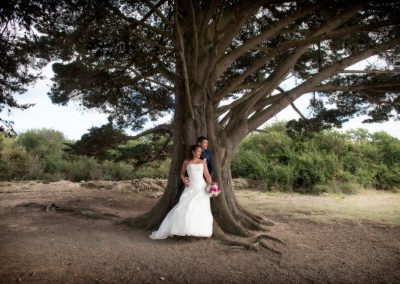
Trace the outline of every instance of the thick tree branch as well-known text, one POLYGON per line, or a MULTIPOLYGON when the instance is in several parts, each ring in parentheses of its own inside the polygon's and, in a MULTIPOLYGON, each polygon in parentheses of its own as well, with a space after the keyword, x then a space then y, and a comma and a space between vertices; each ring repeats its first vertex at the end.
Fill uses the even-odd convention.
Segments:
POLYGON ((205 34, 205 32, 214 13, 215 13, 218 6, 222 1, 223 0, 209 0, 205 2, 206 4, 203 11, 199 14, 200 20, 199 31, 201 34, 205 34))
POLYGON ((192 1, 191 0, 187 1, 189 2, 191 11, 192 26, 194 35, 194 43, 195 47, 194 54, 194 68, 193 72, 195 76, 196 77, 197 77, 197 73, 198 57, 199 49, 198 51, 199 45, 199 40, 198 31, 195 13, 192 1))
POLYGON ((338 73, 348 73, 353 74, 357 73, 368 74, 392 74, 399 73, 400 71, 400 70, 341 70, 343 71, 338 71, 338 73))
MULTIPOLYGON (((205 69, 207 72, 200 81, 200 85, 204 85, 205 81, 210 77, 209 70, 215 70, 214 65, 215 67, 217 59, 221 57, 224 53, 227 47, 243 26, 261 5, 264 4, 265 0, 255 0, 251 2, 242 0, 238 2, 226 11, 224 11, 222 15, 218 15, 217 21, 208 26, 206 33, 206 39, 203 41, 208 41, 208 38, 213 37, 212 42, 214 46, 210 46, 209 57, 208 63, 205 69)), ((213 74, 211 77, 216 78, 213 74)))
POLYGON ((238 2, 236 6, 224 13, 220 22, 221 28, 217 26, 217 33, 219 29, 223 32, 218 36, 220 39, 215 47, 217 56, 217 58, 221 58, 225 53, 226 49, 242 28, 243 26, 265 2, 268 2, 264 0, 259 0, 247 1, 243 0, 238 2))
POLYGON ((232 112, 228 112, 219 122, 220 127, 223 127, 221 128, 225 127, 225 125, 228 121, 230 117, 231 113, 232 112))
POLYGON ((173 127, 169 124, 162 124, 155 127, 142 132, 136 135, 132 136, 126 136, 126 139, 129 140, 134 140, 152 133, 168 133, 172 135, 173 127))
MULTIPOLYGON (((235 119, 240 120, 247 117, 254 109, 252 109, 260 98, 266 95, 268 96, 273 90, 277 88, 282 79, 292 70, 297 61, 307 50, 310 44, 299 47, 289 56, 285 59, 281 65, 277 67, 274 71, 264 82, 260 88, 251 92, 246 95, 247 99, 238 105, 236 107, 235 119)), ((321 35, 334 29, 347 21, 353 17, 364 4, 357 4, 350 10, 342 14, 338 15, 324 23, 323 25, 309 35, 310 38, 321 35)), ((235 121, 230 120, 230 127, 234 127, 235 121)))
MULTIPOLYGON (((385 27, 391 24, 385 21, 385 24, 374 24, 359 26, 355 26, 343 28, 338 30, 334 30, 329 32, 322 30, 318 33, 314 33, 303 40, 292 41, 288 41, 274 48, 264 48, 264 51, 268 54, 261 58, 254 64, 241 74, 231 80, 226 85, 226 87, 218 91, 215 95, 213 99, 216 102, 220 100, 229 95, 231 92, 236 90, 238 85, 244 80, 258 70, 264 66, 265 64, 276 56, 286 51, 291 48, 296 47, 304 46, 313 43, 318 42, 329 39, 338 38, 345 36, 351 36, 355 32, 369 31, 381 27, 385 27)), ((331 24, 335 24, 334 22, 331 24)), ((327 23, 330 24, 331 22, 327 23)))
POLYGON ((168 136, 166 140, 160 148, 155 154, 155 155, 148 160, 142 163, 138 164, 135 166, 135 170, 137 170, 142 166, 148 163, 150 163, 154 161, 160 157, 160 156, 164 151, 167 147, 171 140, 171 136, 168 136))
POLYGON ((396 82, 398 83, 393 83, 373 84, 364 84, 349 86, 344 86, 328 84, 320 85, 313 87, 313 91, 323 92, 326 91, 341 91, 346 92, 351 91, 370 90, 381 89, 385 89, 393 87, 400 87, 400 82, 396 82))
MULTIPOLYGON (((229 110, 231 110, 236 106, 242 102, 241 99, 243 98, 234 101, 230 104, 222 106, 217 109, 217 114, 220 115, 227 111, 229 111, 220 122, 221 127, 222 126, 227 122, 228 118, 232 115, 232 111, 229 110)), ((256 111, 260 110, 263 108, 268 105, 272 104, 277 101, 282 97, 286 95, 285 93, 281 93, 275 95, 263 98, 260 99, 257 103, 257 109, 254 110, 256 111)))
MULTIPOLYGON (((230 81, 227 86, 216 93, 213 100, 217 102, 230 94, 230 93, 239 89, 243 89, 245 86, 239 84, 245 80, 245 79, 264 66, 269 61, 278 55, 281 54, 291 48, 296 47, 304 46, 322 40, 327 39, 328 34, 319 36, 311 37, 307 39, 298 41, 289 41, 282 44, 275 48, 268 48, 268 54, 260 59, 254 64, 241 74, 230 81)), ((349 33, 346 31, 341 31, 341 33, 345 34, 349 33)), ((336 36, 341 36, 337 33, 335 33, 336 36)), ((259 82, 257 86, 261 86, 259 82)))
POLYGON ((246 100, 240 104, 241 108, 241 112, 245 113, 249 113, 251 109, 258 100, 263 96, 267 95, 273 91, 287 75, 293 68, 297 61, 308 49, 309 45, 297 48, 291 55, 287 57, 281 65, 262 83, 260 87, 252 91, 246 96, 246 100))
POLYGON ((313 11, 320 7, 320 5, 315 5, 307 9, 303 9, 281 20, 277 23, 260 34, 248 40, 240 46, 235 49, 222 57, 218 62, 216 68, 215 73, 215 77, 219 78, 234 61, 245 53, 253 49, 260 43, 274 36, 278 33, 289 24, 298 19, 303 17, 313 11))
POLYGON ((184 78, 185 92, 187 97, 187 101, 189 108, 189 112, 192 119, 194 119, 194 113, 192 105, 191 92, 189 81, 187 66, 187 64, 185 56, 185 52, 183 36, 181 30, 178 19, 178 6, 176 1, 175 4, 175 9, 174 13, 176 29, 178 40, 180 47, 180 48, 179 52, 182 63, 183 74, 184 78))
POLYGON ((326 68, 298 86, 289 91, 286 96, 283 97, 278 101, 269 107, 253 115, 248 121, 248 128, 249 132, 253 131, 263 123, 283 109, 293 101, 294 101, 303 94, 313 91, 319 83, 337 74, 341 70, 371 56, 400 44, 400 38, 394 38, 394 39, 374 47, 347 57, 329 67, 326 68))

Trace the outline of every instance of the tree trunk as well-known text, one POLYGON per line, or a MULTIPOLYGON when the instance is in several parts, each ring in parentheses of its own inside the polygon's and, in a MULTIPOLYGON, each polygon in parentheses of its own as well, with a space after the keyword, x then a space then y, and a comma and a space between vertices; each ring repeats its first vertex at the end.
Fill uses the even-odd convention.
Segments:
POLYGON ((209 141, 210 149, 214 155, 215 171, 212 177, 213 181, 217 181, 222 191, 216 198, 211 198, 211 208, 214 219, 214 234, 222 234, 229 233, 234 235, 246 237, 254 235, 251 230, 259 231, 266 229, 262 226, 272 224, 260 216, 250 212, 239 205, 234 193, 230 165, 236 146, 234 140, 230 139, 217 125, 217 118, 214 117, 214 113, 212 105, 205 100, 205 94, 196 94, 195 98, 203 97, 199 100, 194 99, 192 107, 196 118, 193 120, 188 113, 188 108, 184 98, 184 91, 177 88, 176 101, 176 105, 174 117, 173 140, 174 145, 167 186, 163 195, 153 208, 148 212, 135 218, 126 220, 130 225, 148 230, 157 229, 171 208, 176 204, 174 200, 176 196, 180 177, 179 177, 182 164, 188 153, 190 145, 195 144, 198 136, 206 136, 209 141))
POLYGON ((195 144, 199 136, 206 136, 209 141, 209 147, 214 156, 215 168, 212 180, 217 181, 222 191, 216 198, 211 198, 211 208, 214 219, 213 236, 223 236, 227 233, 244 237, 253 236, 252 230, 264 230, 263 225, 272 225, 260 216, 250 212, 239 205, 234 193, 230 166, 234 151, 238 145, 241 137, 229 137, 225 131, 220 127, 216 110, 217 106, 212 103, 214 84, 213 79, 209 75, 209 67, 215 64, 215 57, 210 50, 202 45, 202 40, 197 40, 197 30, 189 2, 185 1, 178 6, 183 19, 193 19, 192 25, 180 25, 179 15, 175 15, 177 34, 177 40, 181 51, 176 53, 176 70, 181 79, 175 83, 175 108, 173 125, 173 141, 174 145, 167 186, 163 195, 157 204, 148 212, 135 218, 126 221, 133 226, 148 229, 157 229, 171 208, 174 206, 180 180, 180 171, 184 160, 188 155, 190 145, 195 144))

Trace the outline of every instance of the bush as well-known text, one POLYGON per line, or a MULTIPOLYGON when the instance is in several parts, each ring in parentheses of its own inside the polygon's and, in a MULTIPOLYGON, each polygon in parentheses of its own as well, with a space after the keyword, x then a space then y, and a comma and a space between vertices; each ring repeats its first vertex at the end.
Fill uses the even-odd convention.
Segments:
POLYGON ((311 191, 316 184, 325 184, 331 179, 335 172, 340 166, 338 160, 336 156, 332 154, 325 154, 317 152, 308 152, 300 155, 294 158, 293 162, 293 166, 295 174, 295 177, 293 181, 293 187, 298 191, 303 192, 307 192, 311 191))
POLYGON ((293 182, 295 178, 295 172, 291 165, 287 165, 276 163, 269 162, 266 174, 262 181, 268 190, 293 191, 293 182))
POLYGON ((171 160, 167 159, 163 161, 156 161, 141 167, 133 173, 133 177, 136 178, 146 178, 144 177, 153 178, 167 178, 169 173, 169 169, 171 160))
POLYGON ((127 163, 122 162, 104 161, 102 165, 103 171, 103 178, 101 179, 110 180, 126 180, 132 178, 133 174, 133 168, 132 166, 127 164, 127 163))
POLYGON ((66 179, 73 181, 92 180, 100 179, 102 176, 102 170, 101 166, 97 160, 92 157, 78 156, 76 158, 65 163, 64 162, 64 167, 63 172, 65 173, 66 179))
MULTIPOLYGON (((265 128, 263 132, 249 135, 239 145, 231 163, 232 176, 257 180, 270 190, 295 191, 305 193, 338 192, 350 193, 368 187, 373 187, 386 190, 400 189, 400 140, 382 132, 371 134, 361 129, 353 130, 342 133, 335 131, 324 131, 307 136, 287 136, 285 122, 279 122, 265 128)), ((75 181, 99 179, 112 180, 124 180, 133 178, 154 177, 167 178, 171 159, 158 160, 135 169, 131 164, 122 161, 117 162, 90 157, 73 155, 64 151, 65 138, 61 132, 47 129, 28 130, 15 138, 8 138, 0 133, 0 180, 38 179, 48 181, 63 179, 75 181)), ((149 153, 151 149, 136 142, 131 142, 109 154, 117 160, 124 158, 135 161, 134 157, 130 155, 132 150, 136 151, 149 153)))
POLYGON ((18 136, 16 143, 19 145, 23 146, 26 151, 30 153, 38 156, 41 158, 50 158, 48 157, 57 158, 61 158, 63 154, 64 144, 65 139, 64 135, 60 132, 55 130, 47 129, 41 129, 37 130, 30 130, 23 133, 18 136))
POLYGON ((267 172, 267 162, 263 158, 263 157, 256 152, 251 150, 245 150, 239 152, 232 161, 232 165, 231 167, 233 175, 239 177, 246 177, 254 179, 261 179, 265 177, 267 172))
POLYGON ((374 186, 379 189, 391 189, 400 187, 400 140, 382 132, 371 134, 362 129, 353 130, 342 133, 335 131, 323 131, 307 137, 289 137, 281 121, 264 129, 262 133, 252 134, 245 138, 239 146, 231 165, 233 177, 260 179, 268 189, 276 188, 280 190, 291 190, 301 192, 323 192, 325 186, 330 187, 335 183, 341 184, 344 189, 336 189, 344 192, 351 192, 349 186, 357 185, 357 189, 374 186))

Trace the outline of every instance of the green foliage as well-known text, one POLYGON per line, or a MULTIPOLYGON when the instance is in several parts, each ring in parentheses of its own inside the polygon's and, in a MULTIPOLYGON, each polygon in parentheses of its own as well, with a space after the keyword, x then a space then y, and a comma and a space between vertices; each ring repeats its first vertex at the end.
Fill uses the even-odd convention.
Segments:
POLYGON ((3 150, 4 146, 5 135, 1 132, 0 133, 0 152, 3 150))
POLYGON ((41 176, 44 171, 44 165, 40 159, 36 156, 31 155, 26 151, 22 148, 15 147, 3 150, 0 161, 0 179, 5 180, 13 180, 32 179, 36 179, 41 176))
MULTIPOLYGON (((78 155, 71 153, 71 151, 65 151, 67 147, 66 144, 74 145, 74 141, 67 141, 61 132, 49 129, 37 129, 27 131, 14 138, 8 138, 0 132, 0 180, 36 180, 53 181, 64 179, 75 181, 99 179, 110 180, 123 180, 141 177, 166 177, 168 174, 170 159, 164 160, 157 160, 148 165, 143 165, 139 169, 135 169, 138 160, 132 158, 127 160, 125 156, 129 154, 130 150, 135 149, 133 156, 138 155, 141 150, 154 147, 152 139, 140 139, 140 141, 131 141, 113 150, 109 150, 107 155, 119 161, 100 159, 98 157, 78 155)), ((155 142, 166 142, 158 137, 155 142)), ((165 154, 160 158, 165 159, 165 154)))
POLYGON ((119 145, 126 140, 125 135, 119 130, 113 128, 111 124, 107 124, 100 127, 93 127, 89 129, 89 133, 83 135, 80 140, 79 140, 74 143, 70 143, 68 144, 70 152, 79 155, 86 155, 93 156, 102 159, 110 158, 107 152, 108 149, 115 147, 119 145))
POLYGON ((236 157, 232 162, 232 174, 236 176, 243 172, 248 173, 247 176, 249 178, 256 179, 260 179, 266 175, 266 170, 265 166, 266 162, 260 155, 258 155, 256 151, 248 150, 244 150, 239 152, 236 157))
POLYGON ((140 168, 135 171, 134 176, 136 178, 152 177, 153 178, 167 178, 168 176, 171 159, 165 159, 167 160, 159 161, 155 161, 149 164, 141 166, 140 168))
POLYGON ((55 174, 59 171, 64 155, 65 144, 66 140, 64 136, 61 132, 50 129, 36 129, 32 130, 29 130, 19 135, 16 140, 16 145, 20 146, 24 149, 33 157, 40 162, 43 168, 43 172, 49 174, 55 174))
MULTIPOLYGON (((370 187, 387 190, 398 190, 400 186, 400 140, 382 132, 370 133, 361 129, 353 130, 342 133, 335 131, 329 131, 297 136, 289 136, 284 122, 278 122, 266 128, 260 133, 250 135, 243 140, 233 158, 231 166, 232 176, 260 180, 268 190, 294 191, 302 193, 313 193, 332 192, 355 193, 361 189, 370 187)), ((65 143, 75 143, 66 140, 60 132, 46 129, 28 131, 13 139, 0 134, 0 180, 36 180, 53 181, 64 179, 75 181, 99 179, 110 180, 123 180, 135 178, 151 177, 167 178, 171 159, 166 154, 150 163, 143 164, 135 157, 140 154, 152 156, 155 149, 153 145, 161 145, 167 141, 158 136, 152 136, 128 142, 108 151, 108 154, 113 160, 77 155, 65 151, 65 143)))
POLYGON ((49 129, 41 129, 37 130, 30 130, 23 133, 18 136, 17 140, 17 144, 25 148, 25 150, 34 155, 36 155, 42 158, 46 157, 59 158, 61 157, 63 153, 65 137, 61 132, 49 129))
POLYGON ((327 191, 351 193, 361 187, 374 187, 380 189, 393 189, 400 186, 400 140, 382 132, 371 134, 362 129, 353 130, 342 133, 335 131, 326 131, 293 135, 285 126, 285 122, 278 122, 264 129, 261 133, 250 135, 243 140, 234 156, 231 167, 233 177, 242 177, 262 180, 268 190, 276 189, 286 191, 295 191, 305 193, 318 193, 327 191), (356 185, 354 190, 349 189, 352 185, 356 185))
POLYGON ((95 158, 91 157, 87 158, 83 156, 79 156, 65 164, 64 172, 68 180, 76 181, 87 180, 100 179, 102 172, 101 167, 100 169, 99 164, 95 158))

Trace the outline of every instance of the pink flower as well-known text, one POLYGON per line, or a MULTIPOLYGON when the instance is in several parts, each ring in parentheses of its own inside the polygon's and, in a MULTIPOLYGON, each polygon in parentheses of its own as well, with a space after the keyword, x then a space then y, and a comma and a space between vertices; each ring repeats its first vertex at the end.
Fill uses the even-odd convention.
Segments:
POLYGON ((210 197, 216 196, 220 193, 220 189, 217 184, 216 182, 212 182, 210 186, 210 187, 207 188, 207 192, 209 193, 210 197))

